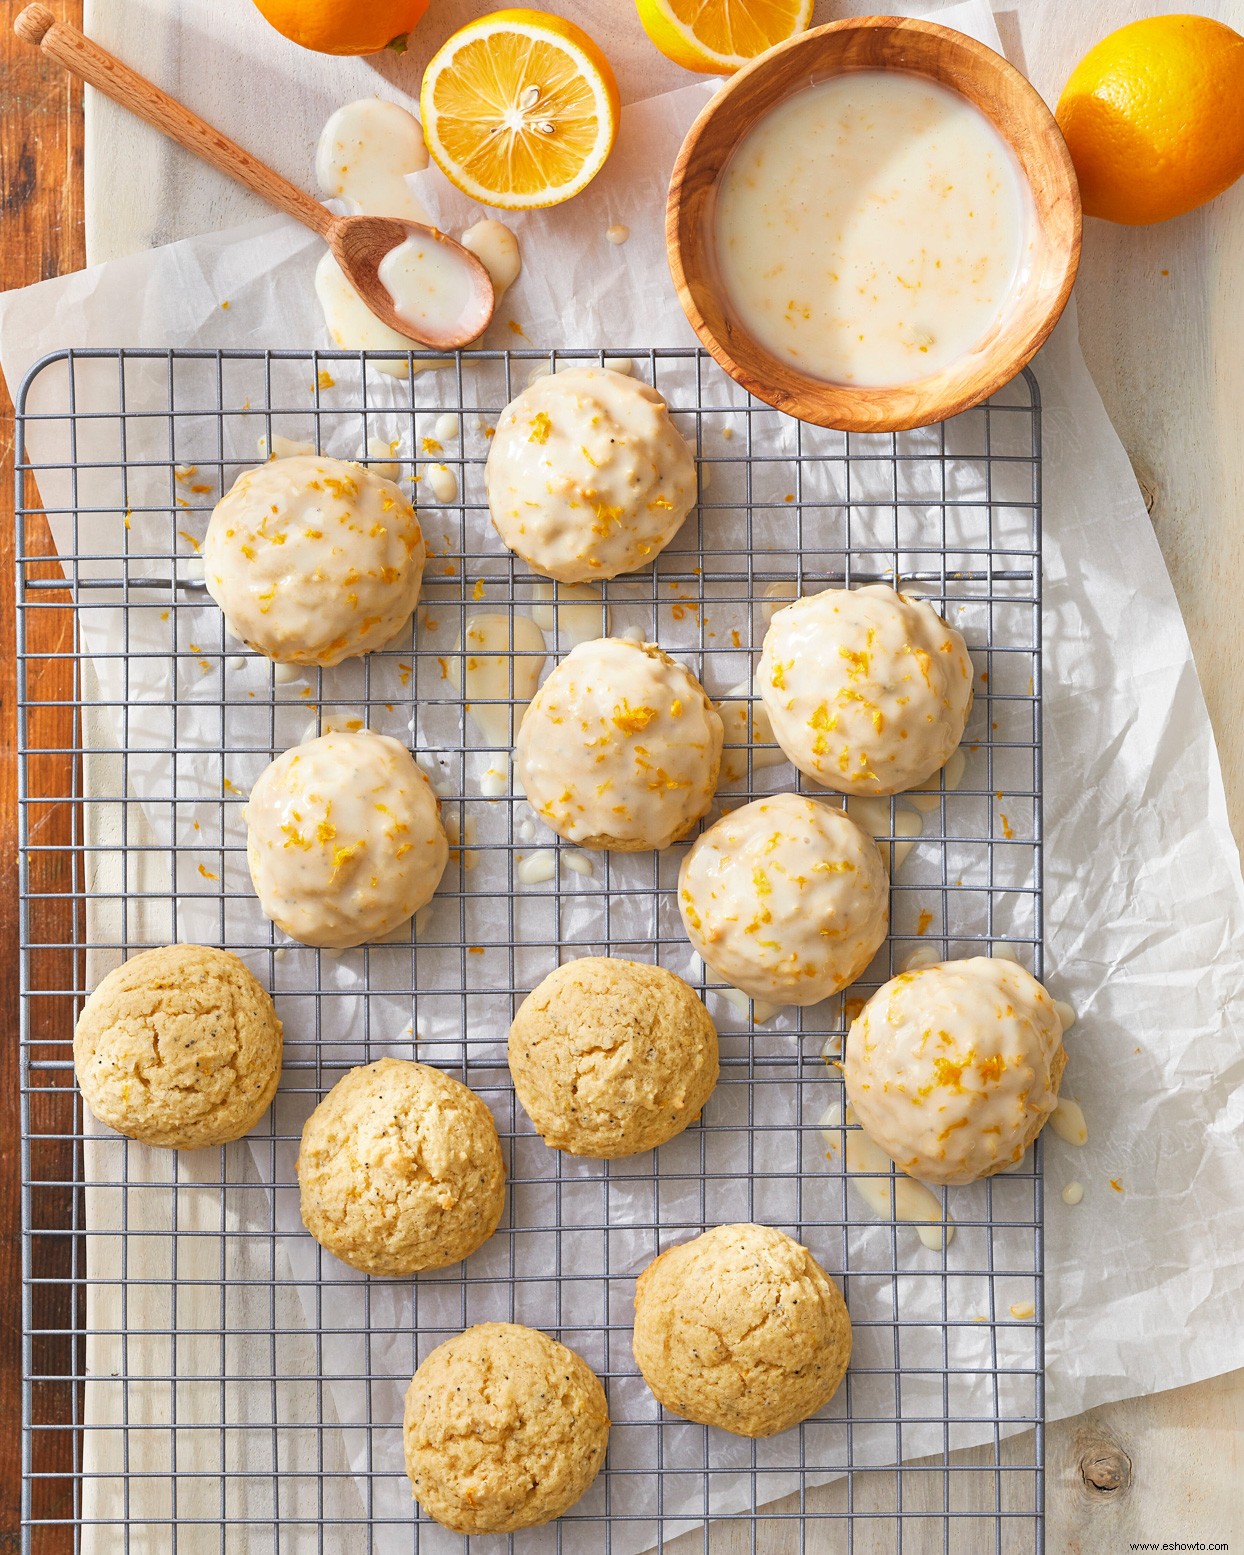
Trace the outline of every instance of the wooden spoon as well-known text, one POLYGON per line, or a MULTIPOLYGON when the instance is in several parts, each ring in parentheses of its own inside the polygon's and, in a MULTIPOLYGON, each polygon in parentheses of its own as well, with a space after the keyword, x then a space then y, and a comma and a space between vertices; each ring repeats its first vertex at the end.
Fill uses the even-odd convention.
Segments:
POLYGON ((377 318, 413 342, 438 350, 454 350, 478 338, 490 322, 496 301, 489 273, 474 254, 435 228, 394 218, 336 215, 73 27, 58 21, 45 4, 28 4, 13 21, 16 35, 55 58, 62 66, 325 239, 345 277, 377 318), (410 237, 451 250, 467 272, 471 298, 462 318, 440 330, 428 324, 417 328, 397 313, 393 299, 379 277, 379 265, 386 254, 410 237))

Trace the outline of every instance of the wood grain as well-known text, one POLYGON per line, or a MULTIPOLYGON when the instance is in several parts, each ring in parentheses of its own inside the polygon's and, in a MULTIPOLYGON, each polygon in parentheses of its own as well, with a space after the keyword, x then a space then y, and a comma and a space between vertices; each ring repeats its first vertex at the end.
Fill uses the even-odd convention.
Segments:
MULTIPOLYGON (((82 182, 83 139, 80 94, 71 81, 5 31, 1 47, 6 85, 5 113, 0 118, 0 199, 5 217, 0 282, 5 288, 28 284, 81 266, 84 249, 82 182)), ((0 1283, 7 1320, 0 1325, 0 1552, 20 1548, 21 1327, 15 1319, 21 1299, 18 1043, 11 1023, 0 1093, 0 1283)), ((14 430, 11 402, 0 385, 0 440, 5 462, 0 484, 0 702, 4 714, 0 742, 0 1006, 13 1020, 19 994, 16 723, 15 531, 13 505, 14 430)), ((36 804, 38 794, 64 795, 70 758, 54 755, 31 769, 31 818, 50 850, 30 859, 30 890, 39 893, 65 889, 74 817, 64 803, 36 804)), ((37 1465, 51 1477, 41 1481, 34 1503, 42 1516, 64 1517, 72 1514, 72 1441, 41 1440, 37 1465)), ((29 646, 43 652, 63 651, 72 638, 72 619, 64 593, 55 592, 29 622, 29 646)), ((37 1000, 28 1035, 34 1052, 63 1039, 73 1014, 63 999, 37 1000)), ((30 1097, 33 1127, 55 1132, 72 1119, 71 1076, 68 1087, 30 1097)), ((66 1329, 74 1324, 66 1291, 48 1284, 34 1289, 34 1327, 66 1329)), ((38 715, 38 737, 48 748, 68 751, 73 745, 71 709, 44 708, 38 715)), ((62 903, 33 905, 42 918, 35 931, 48 939, 66 940, 73 926, 62 903)), ((73 1206, 71 1188, 46 1189, 37 1207, 50 1224, 69 1224, 73 1206)), ((72 1401, 70 1384, 37 1388, 34 1407, 47 1418, 64 1418, 72 1401)), ((35 1367, 48 1374, 71 1372, 73 1357, 62 1340, 59 1350, 42 1340, 35 1353, 35 1367)), ((56 1147, 42 1157, 50 1175, 65 1183, 74 1180, 73 1148, 56 1147)), ((52 555, 47 525, 38 518, 27 526, 26 554, 52 555)), ((35 1273, 62 1277, 69 1265, 70 1243, 65 1237, 35 1273)), ((49 700, 73 695, 72 678, 58 665, 41 688, 49 700)), ((71 987, 72 958, 62 955, 49 970, 57 988, 71 987)), ((58 576, 54 561, 31 568, 32 575, 58 576)), ((45 1546, 49 1552, 71 1548, 72 1533, 45 1546)), ((64 12, 75 19, 82 8, 70 0, 64 12)))
POLYGON ((1011 380, 1039 349, 1063 312, 1075 280, 1082 242, 1079 192, 1066 147, 1048 109, 1024 77, 995 52, 961 34, 927 21, 880 16, 838 22, 800 34, 734 75, 710 100, 686 138, 671 177, 666 226, 671 271, 680 303, 704 345, 728 373, 759 398, 800 419, 849 432, 895 431, 941 421, 977 404, 1011 380), (1025 289, 974 353, 911 385, 883 388, 828 383, 771 354, 733 315, 721 284, 714 248, 714 205, 719 179, 736 148, 761 119, 796 92, 833 74, 897 68, 938 82, 973 102, 1013 149, 1033 194, 1035 238, 1025 289))

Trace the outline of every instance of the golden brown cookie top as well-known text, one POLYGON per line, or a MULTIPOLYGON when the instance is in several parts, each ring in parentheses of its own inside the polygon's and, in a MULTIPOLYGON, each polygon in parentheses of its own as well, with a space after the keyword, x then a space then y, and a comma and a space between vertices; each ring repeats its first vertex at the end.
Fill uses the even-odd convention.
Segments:
POLYGON ((416 1371, 406 1396, 403 1433, 406 1465, 416 1499, 441 1525, 460 1533, 502 1533, 543 1524, 563 1514, 582 1497, 603 1464, 609 1433, 608 1405, 601 1383, 582 1357, 542 1332, 512 1323, 485 1323, 470 1328, 435 1348, 416 1371))
POLYGON ((617 958, 584 957, 559 966, 522 1002, 509 1032, 509 1063, 518 1099, 548 1145, 577 1155, 600 1158, 631 1155, 657 1147, 695 1120, 716 1083, 718 1068, 717 1032, 701 1000, 683 980, 664 968, 617 958))
POLYGON ((775 1228, 745 1223, 720 1226, 662 1253, 637 1279, 633 1350, 638 1367, 658 1400, 676 1415, 748 1437, 765 1437, 788 1428, 818 1411, 838 1389, 851 1353, 851 1324, 841 1292, 805 1247, 775 1228))
POLYGON ((319 1103, 304 1126, 296 1168, 300 1186, 302 1218, 309 1232, 330 1252, 360 1271, 376 1275, 398 1276, 455 1263, 468 1256, 494 1232, 504 1206, 505 1171, 495 1124, 487 1104, 464 1084, 432 1066, 387 1057, 349 1071, 319 1103))
POLYGON ((212 947, 187 944, 156 948, 134 955, 102 980, 83 1007, 74 1035, 74 1063, 82 1095, 96 1117, 117 1131, 150 1144, 186 1150, 229 1142, 247 1133, 268 1108, 280 1080, 283 1030, 268 993, 233 953, 212 947))

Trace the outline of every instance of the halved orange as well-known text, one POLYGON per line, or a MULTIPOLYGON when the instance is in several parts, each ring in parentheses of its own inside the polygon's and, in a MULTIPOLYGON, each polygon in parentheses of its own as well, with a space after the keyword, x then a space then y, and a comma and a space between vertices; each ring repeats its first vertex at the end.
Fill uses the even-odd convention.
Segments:
POLYGON ((650 39, 666 57, 688 69, 705 73, 732 73, 768 49, 806 29, 811 19, 813 0, 636 0, 639 18, 650 39))
POLYGON ((620 108, 617 86, 607 59, 585 32, 563 18, 529 9, 508 9, 481 18, 456 32, 428 64, 420 99, 424 133, 430 156, 457 188, 485 205, 515 210, 557 205, 582 190, 603 166, 615 139, 620 108))

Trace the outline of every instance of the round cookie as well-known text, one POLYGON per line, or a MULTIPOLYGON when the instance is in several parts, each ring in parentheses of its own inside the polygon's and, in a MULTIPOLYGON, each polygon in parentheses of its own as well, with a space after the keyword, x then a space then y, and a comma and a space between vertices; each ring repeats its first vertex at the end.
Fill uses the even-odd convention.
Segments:
POLYGON ((211 946, 175 945, 137 953, 103 979, 85 1003, 74 1032, 74 1063, 82 1096, 96 1118, 121 1133, 149 1144, 190 1150, 234 1141, 248 1132, 264 1114, 277 1090, 282 1064, 282 1026, 269 995, 234 954, 211 946))
POLYGON ((633 1346, 636 1363, 658 1401, 676 1415, 747 1437, 766 1437, 789 1428, 815 1413, 832 1397, 844 1377, 851 1354, 851 1323, 840 1290, 806 1249, 780 1230, 747 1223, 718 1226, 661 1254, 640 1275, 636 1285, 633 1346))
POLYGON ((247 855, 253 885, 265 914, 294 939, 312 946, 345 949, 382 938, 408 920, 433 897, 448 859, 448 844, 434 792, 409 752, 397 740, 365 731, 329 733, 284 752, 265 769, 253 787, 246 807, 247 855))
POLYGON ((206 587, 223 612, 231 633, 276 662, 329 666, 384 646, 405 626, 419 598, 426 549, 414 508, 395 483, 357 465, 318 454, 276 459, 241 474, 213 510, 203 549, 206 587))
POLYGON ((841 810, 799 794, 783 794, 754 801, 723 817, 697 839, 684 858, 679 874, 678 903, 687 937, 706 964, 725 981, 754 998, 781 1004, 812 1005, 841 990, 862 973, 887 935, 889 918, 889 880, 875 841, 841 810))
POLYGON ((591 1368, 575 1352, 539 1331, 513 1323, 478 1324, 437 1346, 416 1370, 406 1396, 403 1429, 405 1461, 415 1497, 426 1512, 444 1527, 463 1534, 505 1533, 542 1524, 561 1516, 583 1496, 604 1462, 610 1426, 605 1390, 591 1368))
POLYGON ((926 603, 879 584, 852 589, 830 589, 800 599, 774 614, 763 643, 756 683, 780 747, 799 769, 823 786, 848 794, 885 796, 922 785, 945 764, 962 739, 973 698, 973 668, 963 637, 926 603))
POLYGON ((459 1262, 477 1249, 495 1230, 503 1208, 505 1173, 495 1122, 486 1104, 471 1089, 435 1068, 411 1061, 385 1058, 349 1071, 322 1099, 304 1125, 296 1166, 303 1224, 326 1250, 354 1268, 371 1275, 402 1276, 459 1262))
POLYGON ((1066 1054, 1062 1044, 1062 1024, 1050 995, 1027 971, 1007 959, 978 957, 926 966, 894 977, 874 994, 849 1028, 843 1072, 847 1096, 864 1131, 910 1176, 932 1184, 964 1184, 995 1173, 1020 1160, 1054 1110, 1066 1054))
POLYGON ((584 847, 631 851, 664 848, 690 830, 712 804, 725 736, 721 717, 693 674, 653 644, 638 644, 622 638, 600 638, 577 646, 555 669, 526 709, 516 742, 516 771, 530 804, 557 834, 584 847))
POLYGON ((486 469, 486 486, 492 521, 504 544, 537 572, 564 582, 603 580, 646 566, 665 548, 695 504, 697 488, 695 463, 688 445, 672 423, 663 398, 647 383, 603 368, 584 366, 541 377, 504 410, 491 443, 486 469))
POLYGON ((659 966, 602 957, 583 957, 558 967, 523 1001, 511 1026, 508 1043, 509 1066, 518 1099, 547 1145, 582 1157, 609 1158, 647 1152, 675 1136, 698 1117, 718 1078, 717 1032, 701 1000, 681 978, 659 966))

